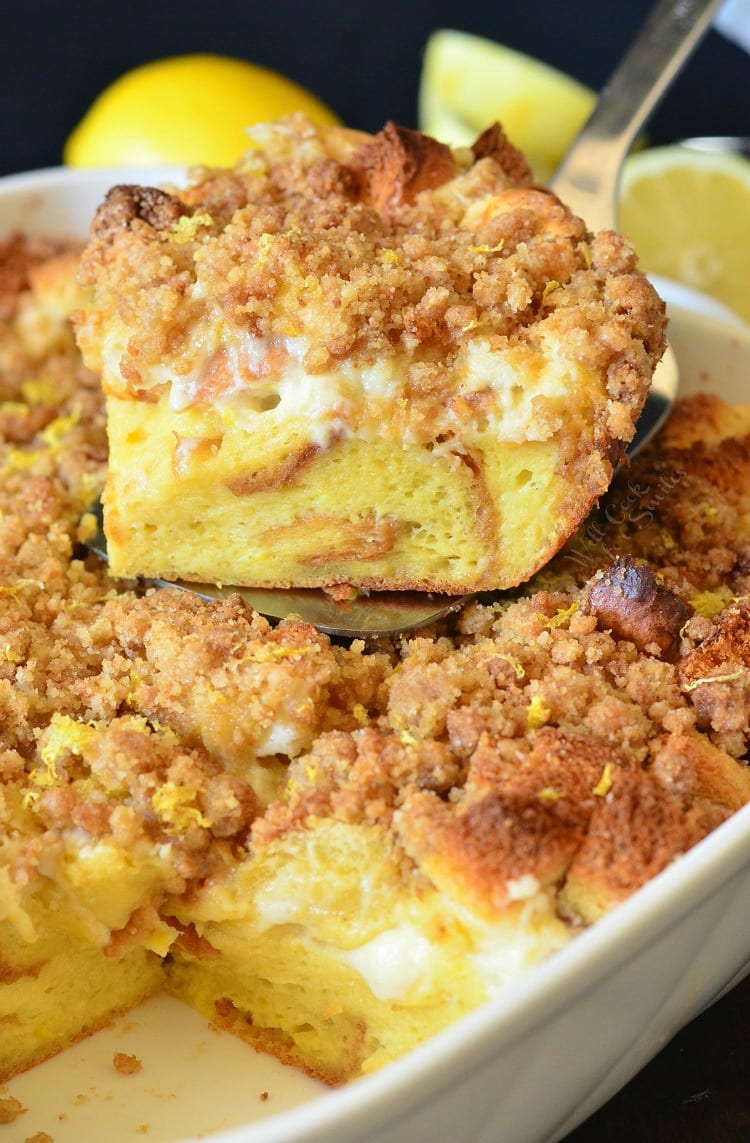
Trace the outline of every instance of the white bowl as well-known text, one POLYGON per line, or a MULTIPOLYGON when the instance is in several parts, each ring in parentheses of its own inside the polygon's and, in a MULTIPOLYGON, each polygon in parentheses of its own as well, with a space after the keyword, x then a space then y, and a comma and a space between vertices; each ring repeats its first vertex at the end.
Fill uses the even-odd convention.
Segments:
MULTIPOLYGON (((528 975, 526 979, 396 1063, 344 1089, 333 1092, 224 1035, 211 1031, 199 1016, 166 997, 156 998, 108 1029, 9 1083, 6 1094, 17 1096, 28 1110, 17 1122, 25 1138, 37 1131, 49 1131, 57 1143, 117 1143, 142 1137, 159 1143, 210 1136, 215 1143, 488 1143, 534 1143, 559 1140, 624 1085, 681 1027, 750 971, 750 943, 746 907, 750 891, 750 809, 749 805, 613 912, 528 975), (140 1074, 124 1078, 111 1067, 115 1050, 138 1055, 144 1064, 140 1074)), ((47 171, 0 180, 0 236, 19 227, 48 237, 72 232, 84 236, 94 209, 112 183, 177 181, 177 170, 47 171)), ((709 388, 731 400, 746 401, 750 356, 750 329, 677 307, 673 312, 669 335, 680 363, 683 392, 709 388)))

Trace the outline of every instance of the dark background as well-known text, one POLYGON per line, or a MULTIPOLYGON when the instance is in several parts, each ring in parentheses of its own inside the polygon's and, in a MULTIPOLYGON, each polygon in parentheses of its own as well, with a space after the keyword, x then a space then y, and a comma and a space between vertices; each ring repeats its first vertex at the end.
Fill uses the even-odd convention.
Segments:
MULTIPOLYGON (((431 31, 445 26, 486 36, 547 61, 596 89, 601 87, 651 5, 647 0, 509 0, 449 2, 445 0, 296 3, 292 0, 222 0, 195 6, 146 0, 19 0, 3 10, 0 50, 0 174, 59 164, 64 140, 96 96, 110 82, 135 65, 167 55, 207 51, 243 57, 285 73, 311 89, 353 126, 376 131, 388 117, 409 126, 416 126, 418 81, 424 45, 431 31)), ((750 1138, 750 1054, 747 1031, 750 1020, 750 980, 686 1028, 656 1060, 598 1114, 570 1137, 569 1143, 733 1143, 750 1138)), ((648 126, 652 143, 670 142, 690 134, 750 134, 750 58, 738 47, 712 32, 702 43, 648 126)))
MULTIPOLYGON (((417 85, 424 45, 430 32, 443 26, 484 35, 536 56, 599 90, 651 5, 649 0, 446 0, 374 0, 369 3, 291 0, 222 0, 197 4, 134 0, 6 0, 0 40, 0 174, 58 164, 64 140, 96 96, 111 81, 138 64, 167 55, 203 51, 235 55, 280 70, 316 92, 352 126, 375 131, 389 118, 416 127, 417 85)), ((652 142, 668 142, 688 134, 750 134, 750 68, 746 53, 711 31, 654 117, 649 133, 652 142)))

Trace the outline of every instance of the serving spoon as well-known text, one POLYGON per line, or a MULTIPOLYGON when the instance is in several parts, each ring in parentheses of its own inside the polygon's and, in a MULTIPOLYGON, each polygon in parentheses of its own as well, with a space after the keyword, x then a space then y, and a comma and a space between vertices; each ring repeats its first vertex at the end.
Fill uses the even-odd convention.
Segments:
MULTIPOLYGON (((598 103, 548 187, 593 230, 616 228, 616 206, 620 171, 636 135, 710 25, 712 16, 723 0, 659 0, 599 96, 598 103)), ((353 638, 402 634, 429 625, 476 598, 476 593, 453 596, 411 591, 366 593, 341 603, 317 589, 275 589, 151 579, 144 582, 155 587, 178 587, 208 599, 223 599, 236 594, 259 613, 273 620, 296 615, 328 634, 353 638)), ((631 459, 662 425, 674 402, 678 384, 678 368, 673 352, 669 347, 655 371, 650 391, 628 451, 631 459)), ((92 509, 98 529, 86 545, 106 562, 107 551, 100 502, 92 509)))

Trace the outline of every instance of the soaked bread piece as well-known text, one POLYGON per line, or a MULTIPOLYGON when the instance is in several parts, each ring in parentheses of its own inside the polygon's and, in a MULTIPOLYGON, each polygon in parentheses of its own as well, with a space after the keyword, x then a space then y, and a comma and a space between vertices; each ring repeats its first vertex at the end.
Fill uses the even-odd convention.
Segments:
POLYGON ((198 172, 184 191, 126 186, 114 187, 97 213, 83 263, 83 279, 92 293, 76 324, 84 360, 103 376, 111 450, 105 497, 105 527, 113 572, 257 585, 425 589, 454 593, 517 585, 550 560, 606 488, 633 430, 664 342, 664 307, 640 272, 628 242, 611 231, 594 235, 549 192, 531 185, 526 163, 495 127, 461 152, 391 122, 373 138, 340 128, 320 129, 298 117, 255 130, 261 150, 250 152, 234 170, 198 172))

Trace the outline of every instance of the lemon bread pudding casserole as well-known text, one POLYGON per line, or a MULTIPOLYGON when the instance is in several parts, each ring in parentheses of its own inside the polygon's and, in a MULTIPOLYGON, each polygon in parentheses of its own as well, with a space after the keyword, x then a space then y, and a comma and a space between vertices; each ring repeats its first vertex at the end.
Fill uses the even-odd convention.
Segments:
POLYGON ((17 236, 0 248, 0 1079, 30 1067, 162 988, 199 1009, 212 1023, 334 1085, 391 1061, 513 982, 664 869, 750 798, 747 761, 750 718, 750 407, 731 408, 708 396, 682 402, 658 442, 625 471, 555 559, 525 587, 470 607, 432 629, 398 639, 337 643, 297 620, 272 627, 235 597, 220 603, 115 579, 82 548, 87 506, 102 486, 107 464, 104 399, 97 375, 79 359, 68 316, 86 300, 76 291, 74 250, 17 236))
POLYGON ((414 588, 450 593, 510 587, 526 579, 556 552, 607 486, 630 438, 664 342, 664 306, 636 267, 631 246, 612 231, 594 235, 550 193, 533 185, 526 163, 495 126, 462 152, 391 123, 373 138, 342 128, 317 128, 301 116, 254 129, 259 144, 233 170, 199 170, 184 191, 118 185, 97 212, 82 268, 90 293, 77 324, 86 365, 100 374, 107 399, 110 459, 103 506, 112 572, 260 586, 414 588))

